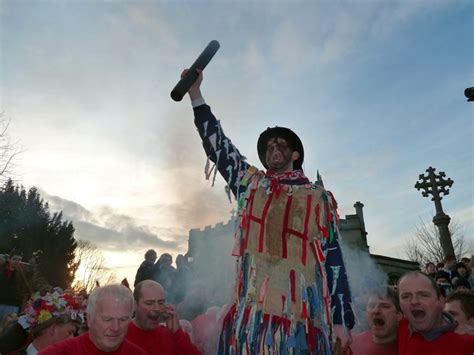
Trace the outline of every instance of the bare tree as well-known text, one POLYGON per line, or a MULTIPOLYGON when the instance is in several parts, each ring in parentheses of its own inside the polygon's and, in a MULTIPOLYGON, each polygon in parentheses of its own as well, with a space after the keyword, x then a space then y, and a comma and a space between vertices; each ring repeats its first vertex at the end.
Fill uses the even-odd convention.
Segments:
POLYGON ((91 242, 82 240, 78 240, 75 255, 75 280, 73 284, 73 289, 77 291, 84 289, 89 293, 95 288, 97 284, 104 285, 115 281, 116 276, 114 272, 105 266, 105 259, 101 251, 91 242))
POLYGON ((18 144, 12 142, 10 137, 8 133, 8 129, 10 124, 10 119, 6 119, 4 113, 0 111, 0 180, 7 180, 10 174, 11 176, 14 159, 21 152, 21 148, 19 148, 18 144))
MULTIPOLYGON (((444 255, 440 240, 439 229, 432 223, 421 220, 420 224, 415 227, 415 232, 408 240, 405 249, 406 254, 409 260, 418 262, 423 267, 426 263, 431 262, 437 263, 443 261, 444 255)), ((455 257, 459 260, 463 256, 472 254, 473 249, 472 242, 465 239, 463 228, 460 224, 453 220, 452 219, 449 228, 455 253, 455 257)))

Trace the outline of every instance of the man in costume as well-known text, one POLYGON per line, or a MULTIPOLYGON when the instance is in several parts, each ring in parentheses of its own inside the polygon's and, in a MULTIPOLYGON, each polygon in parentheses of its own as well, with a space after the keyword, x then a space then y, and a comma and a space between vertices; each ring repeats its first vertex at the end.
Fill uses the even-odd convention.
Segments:
POLYGON ((339 243, 337 205, 333 195, 320 186, 311 183, 303 172, 304 149, 299 137, 290 129, 282 127, 269 128, 260 135, 257 145, 259 157, 267 172, 262 171, 249 164, 223 132, 222 128, 201 95, 202 72, 198 71, 198 78, 188 92, 194 109, 195 122, 208 158, 224 178, 227 183, 226 190, 233 193, 238 202, 238 226, 236 230, 233 255, 238 257, 239 272, 236 281, 235 299, 223 322, 218 348, 218 354, 246 353, 257 354, 331 354, 335 339, 340 337, 345 347, 350 341, 350 331, 354 323, 349 286, 339 243))

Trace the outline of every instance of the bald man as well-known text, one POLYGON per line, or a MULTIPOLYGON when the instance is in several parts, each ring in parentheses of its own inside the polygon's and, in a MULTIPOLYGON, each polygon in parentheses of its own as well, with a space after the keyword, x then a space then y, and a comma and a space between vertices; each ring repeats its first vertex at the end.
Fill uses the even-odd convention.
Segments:
POLYGON ((179 326, 179 319, 174 305, 166 304, 165 293, 164 289, 158 282, 151 280, 144 280, 136 285, 134 290, 135 308, 135 318, 129 323, 128 332, 126 338, 130 341, 138 345, 150 354, 156 354, 158 350, 160 354, 187 355, 200 354, 199 350, 193 345, 187 333, 179 326))
POLYGON ((474 336, 457 334, 456 335, 455 331, 458 324, 449 313, 443 312, 444 300, 439 289, 433 279, 421 272, 417 271, 413 271, 405 274, 399 279, 398 286, 400 306, 405 318, 400 321, 399 328, 399 350, 401 355, 430 354, 443 354, 472 355, 474 352, 474 336))

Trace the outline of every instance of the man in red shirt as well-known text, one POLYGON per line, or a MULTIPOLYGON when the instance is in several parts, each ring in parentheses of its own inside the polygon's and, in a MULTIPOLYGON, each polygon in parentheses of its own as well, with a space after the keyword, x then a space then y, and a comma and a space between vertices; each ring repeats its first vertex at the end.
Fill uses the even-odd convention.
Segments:
POLYGON ((133 310, 133 296, 130 290, 122 285, 109 285, 97 288, 92 292, 89 298, 87 308, 87 320, 89 331, 76 338, 71 338, 59 343, 53 344, 40 353, 42 355, 81 355, 85 354, 92 355, 97 354, 120 355, 146 355, 145 351, 136 345, 126 340, 125 337, 132 314, 133 310))
POLYGON ((439 289, 433 279, 421 272, 417 271, 413 271, 406 274, 401 277, 398 283, 400 306, 405 317, 400 321, 399 330, 399 349, 401 355, 423 354, 438 355, 472 355, 474 352, 474 336, 470 335, 463 335, 455 333, 457 322, 447 313, 443 312, 443 304, 444 302, 439 289))
POLYGON ((398 344, 397 335, 399 322, 402 317, 397 292, 388 287, 384 294, 374 294, 369 297, 367 305, 367 314, 370 330, 354 336, 350 347, 354 355, 398 355, 398 344))
POLYGON ((165 292, 162 286, 158 283, 152 280, 146 280, 137 284, 134 290, 135 308, 135 317, 128 327, 127 339, 144 349, 150 354, 171 355, 189 355, 200 354, 199 350, 193 345, 188 334, 184 330, 180 328, 178 316, 174 305, 166 304, 165 299, 165 292), (164 322, 166 326, 162 325, 164 322))

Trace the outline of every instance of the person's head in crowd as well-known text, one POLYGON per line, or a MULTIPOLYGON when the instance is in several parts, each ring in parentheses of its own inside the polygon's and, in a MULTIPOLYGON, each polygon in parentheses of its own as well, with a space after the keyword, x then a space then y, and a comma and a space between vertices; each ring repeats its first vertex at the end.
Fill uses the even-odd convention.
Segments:
POLYGON ((82 320, 79 315, 80 306, 71 294, 56 292, 43 294, 38 293, 34 294, 25 306, 25 315, 27 316, 33 340, 32 345, 37 351, 41 350, 52 344, 59 342, 74 336, 80 325, 82 320))
POLYGON ((457 277, 453 280, 452 285, 453 292, 454 291, 464 290, 466 291, 471 289, 469 281, 466 279, 461 277, 457 277))
POLYGON ((379 344, 385 344, 395 341, 397 337, 398 324, 402 316, 397 292, 391 288, 386 288, 385 293, 374 294, 369 297, 366 308, 369 325, 374 343, 379 344))
POLYGON ((160 257, 158 261, 159 265, 163 267, 169 267, 171 266, 173 261, 172 256, 168 253, 163 253, 160 257))
POLYGON ((135 311, 134 323, 140 328, 146 330, 152 330, 154 329, 166 320, 166 299, 165 301, 166 293, 162 286, 157 282, 153 280, 144 280, 137 284, 134 289, 135 311))
POLYGON ((443 324, 443 310, 444 304, 440 289, 432 278, 425 274, 419 271, 413 271, 405 274, 399 279, 398 286, 399 297, 401 310, 409 322, 413 330, 420 332, 427 332, 440 326, 443 324))
POLYGON ((0 324, 0 354, 8 354, 13 352, 13 354, 17 354, 19 350, 25 348, 31 341, 31 337, 27 330, 19 323, 17 314, 8 314, 0 324))
POLYGON ((145 253, 145 257, 144 255, 145 260, 150 262, 155 263, 155 262, 157 258, 157 254, 155 250, 154 249, 150 249, 145 253))
POLYGON ((446 255, 443 261, 444 261, 444 269, 450 270, 454 270, 456 263, 456 259, 454 255, 449 254, 447 255, 446 255))
POLYGON ((187 265, 187 261, 185 256, 181 254, 178 254, 176 258, 176 265, 178 269, 183 267, 187 265))
POLYGON ((87 300, 88 295, 86 290, 85 289, 81 289, 76 295, 75 298, 78 304, 82 305, 82 304, 86 298, 87 300))
POLYGON ((460 325, 467 325, 474 328, 474 291, 470 290, 466 291, 459 291, 451 293, 446 300, 445 307, 445 311, 449 313, 460 325))
POLYGON ((425 267, 425 272, 429 275, 434 275, 436 272, 436 268, 434 263, 430 262, 428 262, 425 267))
POLYGON ((13 249, 8 256, 7 268, 10 270, 14 270, 17 269, 22 260, 22 253, 15 249, 13 249))
POLYGON ((436 270, 437 272, 443 269, 444 267, 444 263, 442 262, 438 263, 436 265, 436 270))
POLYGON ((455 269, 459 277, 465 278, 468 276, 467 269, 466 265, 462 262, 460 262, 456 264, 455 269))
POLYGON ((435 279, 438 285, 441 284, 449 283, 449 273, 448 275, 445 271, 441 270, 436 273, 435 279))
POLYGON ((437 272, 435 277, 436 283, 440 290, 443 297, 447 297, 447 296, 452 290, 452 286, 450 282, 450 278, 448 273, 442 270, 441 270, 437 272))
POLYGON ((466 268, 469 268, 470 258, 466 257, 462 257, 461 260, 461 262, 465 264, 466 268))
POLYGON ((89 332, 89 337, 93 344, 100 350, 106 352, 116 351, 122 343, 127 332, 128 324, 131 319, 133 311, 133 293, 123 285, 114 284, 95 288, 88 298, 87 311, 87 321, 89 332))

